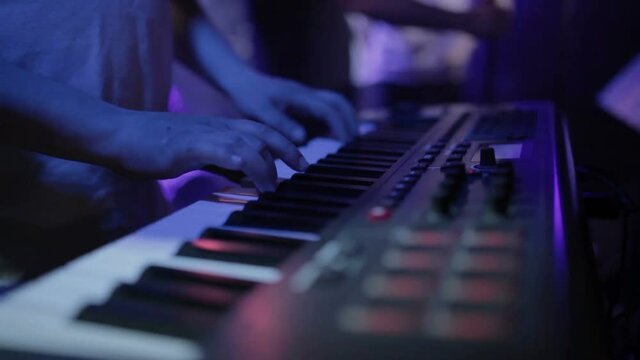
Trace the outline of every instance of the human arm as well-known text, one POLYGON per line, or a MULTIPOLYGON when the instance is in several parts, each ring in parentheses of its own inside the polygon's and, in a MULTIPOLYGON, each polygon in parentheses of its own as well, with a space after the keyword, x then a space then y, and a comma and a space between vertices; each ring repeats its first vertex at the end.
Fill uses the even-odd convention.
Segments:
POLYGON ((254 70, 240 59, 197 7, 195 1, 174 1, 176 36, 176 56, 184 63, 228 95, 242 112, 252 119, 271 126, 296 143, 302 143, 306 136, 304 129, 297 121, 296 117, 310 117, 325 122, 333 133, 340 139, 345 140, 356 134, 357 128, 354 111, 345 99, 333 92, 314 89, 295 82, 264 75, 254 70))
POLYGON ((483 0, 475 1, 471 9, 465 12, 452 12, 433 6, 422 4, 413 0, 398 0, 394 1, 380 0, 338 0, 345 11, 352 11, 361 12, 367 15, 393 24, 426 27, 434 29, 451 29, 464 31, 480 37, 489 37, 498 35, 506 30, 509 20, 508 12, 496 6, 493 0, 483 0))
POLYGON ((292 168, 302 170, 307 164, 294 145, 278 133, 260 124, 245 120, 234 120, 210 117, 197 117, 165 113, 137 111, 125 109, 107 103, 69 86, 24 70, 11 64, 0 61, 0 143, 14 146, 62 158, 90 163, 137 175, 159 178, 176 176, 184 172, 212 165, 245 172, 261 190, 274 189, 276 176, 273 158, 281 158, 292 168))

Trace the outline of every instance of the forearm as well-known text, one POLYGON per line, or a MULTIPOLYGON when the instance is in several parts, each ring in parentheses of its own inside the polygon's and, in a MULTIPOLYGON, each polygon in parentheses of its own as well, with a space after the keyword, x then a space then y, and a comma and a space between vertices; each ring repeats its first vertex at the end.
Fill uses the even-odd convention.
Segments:
POLYGON ((29 72, 0 60, 0 142, 30 150, 58 157, 103 165, 111 165, 116 161, 114 152, 109 143, 117 129, 117 116, 110 116, 122 110, 116 107, 68 86, 29 72))
POLYGON ((409 0, 399 0, 395 1, 381 0, 339 0, 345 10, 361 12, 372 17, 398 25, 404 25, 426 27, 437 29, 452 29, 468 31, 468 23, 467 14, 463 13, 457 13, 422 4, 409 0))
POLYGON ((222 90, 228 92, 242 82, 246 81, 247 76, 250 76, 256 72, 238 56, 234 52, 232 48, 197 7, 197 2, 192 0, 186 2, 174 3, 174 26, 176 30, 176 57, 188 67, 208 81, 222 90))

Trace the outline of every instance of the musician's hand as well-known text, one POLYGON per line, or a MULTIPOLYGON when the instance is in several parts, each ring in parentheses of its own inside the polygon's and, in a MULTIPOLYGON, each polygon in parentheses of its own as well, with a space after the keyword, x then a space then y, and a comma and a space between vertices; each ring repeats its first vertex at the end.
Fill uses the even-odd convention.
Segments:
POLYGON ((505 33, 508 29, 510 24, 511 16, 509 12, 501 8, 495 4, 495 0, 475 0, 471 9, 467 14, 466 30, 478 37, 485 38, 496 37, 505 33))
POLYGON ((110 142, 112 149, 111 153, 116 154, 118 167, 122 170, 137 174, 162 178, 177 176, 185 172, 213 165, 232 170, 240 170, 253 180, 259 190, 266 191, 275 189, 277 173, 273 159, 279 158, 294 169, 302 171, 308 164, 302 155, 293 144, 278 132, 254 121, 208 117, 199 117, 162 113, 127 111, 120 127, 110 142))
POLYGON ((268 125, 281 133, 296 144, 302 144, 307 136, 304 129, 296 120, 296 116, 313 118, 325 122, 335 137, 341 140, 348 140, 357 133, 357 124, 354 109, 342 96, 329 91, 313 89, 296 82, 268 76, 252 71, 238 76, 237 80, 226 89, 229 94, 240 110, 252 119, 268 125))

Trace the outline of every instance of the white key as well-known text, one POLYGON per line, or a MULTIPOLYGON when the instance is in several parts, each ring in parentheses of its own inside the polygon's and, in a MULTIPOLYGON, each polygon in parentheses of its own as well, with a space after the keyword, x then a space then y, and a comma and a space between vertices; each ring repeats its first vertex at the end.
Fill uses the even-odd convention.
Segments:
POLYGON ((74 320, 36 311, 30 306, 20 306, 13 305, 0 307, 0 322, 3 326, 0 330, 0 347, 16 350, 36 353, 96 359, 139 359, 158 360, 199 359, 203 358, 202 349, 194 343, 183 339, 87 322, 74 320))
MULTIPOLYGON (((22 286, 0 299, 0 347, 20 351, 95 359, 114 358, 141 359, 195 359, 204 357, 201 348, 193 342, 183 339, 83 321, 75 320, 76 315, 88 304, 99 304, 107 300, 115 288, 123 282, 134 282, 150 264, 189 271, 194 271, 265 283, 273 283, 281 280, 280 270, 271 267, 184 257, 175 255, 183 242, 196 238, 205 228, 221 226, 232 212, 241 209, 241 205, 228 204, 200 201, 138 231, 79 258, 53 272, 22 286)), ((337 150, 341 144, 331 139, 315 139, 301 149, 307 160, 313 163, 330 152, 337 150)), ((318 240, 314 234, 256 229, 236 228, 239 230, 311 241, 318 240)), ((279 178, 289 178, 295 173, 279 161, 277 166, 279 178)))

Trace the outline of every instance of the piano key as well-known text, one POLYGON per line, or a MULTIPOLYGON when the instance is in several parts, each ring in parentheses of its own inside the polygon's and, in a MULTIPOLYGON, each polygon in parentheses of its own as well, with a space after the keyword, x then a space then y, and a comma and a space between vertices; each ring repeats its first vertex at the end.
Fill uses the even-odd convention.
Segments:
POLYGON ((415 143, 423 135, 412 132, 390 130, 380 129, 378 130, 367 134, 361 135, 360 139, 361 138, 368 140, 386 141, 390 142, 415 143))
POLYGON ((401 144, 411 146, 416 143, 419 137, 413 136, 398 136, 394 134, 388 133, 386 134, 382 132, 374 132, 360 136, 355 140, 356 142, 363 141, 380 142, 397 144, 401 144))
MULTIPOLYGON (((309 163, 314 163, 328 154, 337 151, 342 145, 342 143, 336 140, 327 138, 316 138, 311 140, 304 146, 299 149, 309 163)), ((276 160, 276 166, 278 178, 288 179, 297 172, 290 168, 285 163, 280 160, 276 160)))
POLYGON ((351 176, 362 177, 376 179, 380 177, 384 174, 384 171, 381 171, 375 168, 363 167, 352 166, 322 165, 312 165, 307 168, 306 173, 311 174, 319 174, 334 175, 351 176))
POLYGON ((376 137, 376 136, 384 138, 399 138, 418 139, 423 135, 420 133, 418 133, 412 130, 406 130, 400 129, 385 125, 386 124, 380 124, 378 128, 368 133, 360 136, 365 137, 376 137))
MULTIPOLYGON (((321 238, 318 232, 301 231, 288 229, 274 228, 270 228, 265 226, 261 227, 253 227, 250 225, 233 226, 235 225, 223 225, 224 229, 234 230, 249 231, 253 233, 259 234, 297 239, 300 241, 307 241, 312 242, 319 241, 321 238)), ((271 270, 278 270, 274 268, 268 268, 271 270)), ((279 272, 275 272, 280 276, 281 276, 279 272)), ((230 264, 232 265, 241 265, 239 264, 230 264)), ((246 264, 242 264, 243 266, 247 266, 246 264)), ((231 263, 224 263, 229 264, 231 263)))
POLYGON ((197 239, 183 245, 177 253, 179 256, 218 260, 225 261, 274 266, 282 262, 285 258, 294 252, 291 248, 284 247, 271 244, 266 244, 235 241, 228 241, 216 239, 197 239))
POLYGON ((272 236, 244 231, 240 231, 220 228, 208 228, 200 234, 200 238, 209 239, 214 239, 230 241, 249 242, 265 244, 265 243, 288 248, 296 249, 305 243, 298 239, 272 236))
POLYGON ((400 157, 404 155, 405 151, 397 150, 378 149, 373 147, 360 146, 353 144, 347 144, 341 148, 338 152, 339 153, 371 154, 376 155, 391 156, 400 157))
POLYGON ((221 288, 208 285, 203 285, 164 281, 150 281, 146 280, 132 284, 122 284, 115 289, 111 296, 111 299, 135 299, 154 303, 172 305, 195 308, 199 308, 204 311, 218 311, 226 309, 236 302, 244 292, 238 290, 221 288))
POLYGON ((243 204, 249 201, 254 200, 258 197, 257 191, 255 189, 237 188, 227 188, 215 193, 211 194, 219 201, 228 203, 232 203, 243 204))
POLYGON ((224 226, 230 226, 254 228, 261 228, 274 229, 289 230, 315 234, 319 233, 322 228, 327 224, 327 220, 321 220, 307 217, 295 216, 273 212, 261 211, 244 211, 233 213, 228 219, 224 226))
POLYGON ((165 335, 191 339, 199 339, 212 329, 216 322, 224 314, 222 313, 155 303, 147 301, 112 299, 102 305, 90 305, 86 307, 79 313, 77 318, 84 321, 98 323, 165 335))
POLYGON ((266 192, 261 195, 258 200, 262 201, 266 200, 295 205, 298 204, 312 206, 319 206, 339 209, 348 207, 354 201, 350 199, 343 199, 331 198, 317 194, 314 196, 297 195, 293 194, 278 194, 271 192, 266 192))
POLYGON ((384 171, 390 168, 391 165, 383 163, 372 162, 360 160, 336 159, 322 159, 317 162, 317 164, 333 166, 335 165, 342 166, 359 166, 368 167, 374 169, 378 169, 384 171))
MULTIPOLYGON (((201 272, 209 274, 225 276, 243 280, 272 283, 279 280, 281 276, 280 271, 272 267, 238 263, 233 263, 195 258, 178 257, 174 255, 185 242, 184 237, 174 238, 148 237, 136 234, 112 244, 93 255, 81 258, 66 266, 66 270, 82 278, 90 276, 96 279, 96 291, 102 291, 100 287, 114 288, 118 282, 126 282, 133 281, 150 265, 162 266, 180 270, 201 272)), ((85 285, 80 285, 77 290, 67 290, 71 297, 71 293, 84 294, 79 296, 93 296, 93 290, 85 285)), ((300 242, 317 240, 315 237, 305 238, 296 233, 286 232, 283 236, 293 233, 300 242)), ((63 286, 64 282, 55 286, 63 286)), ((197 238, 198 234, 190 237, 197 238)), ((38 291, 33 295, 38 296, 38 291)), ((225 218, 219 220, 224 222, 225 218)))
POLYGON ((334 184, 327 182, 302 182, 289 180, 279 184, 276 191, 280 193, 292 193, 305 194, 310 193, 321 194, 325 194, 329 196, 338 197, 357 198, 368 189, 368 187, 362 186, 350 185, 334 184))
POLYGON ((256 210, 271 211, 281 213, 289 213, 292 215, 298 215, 328 219, 334 218, 340 215, 338 211, 319 208, 313 208, 296 205, 287 205, 263 201, 258 202, 254 201, 246 204, 245 209, 248 210, 256 210))
POLYGON ((2 326, 12 331, 0 331, 0 347, 49 356, 56 356, 89 359, 145 359, 168 360, 189 360, 202 359, 204 355, 201 348, 194 342, 184 339, 134 330, 81 321, 76 321, 55 315, 40 313, 29 307, 5 306, 0 310, 0 322, 2 326))
MULTIPOLYGON (((209 274, 232 277, 238 279, 269 283, 274 282, 280 279, 281 275, 279 271, 271 266, 259 265, 248 263, 221 261, 216 261, 212 259, 205 260, 201 258, 193 258, 174 256, 184 244, 184 239, 181 243, 174 247, 172 253, 168 254, 163 254, 162 258, 155 259, 152 257, 146 261, 142 261, 136 256, 128 256, 127 254, 111 253, 111 261, 107 262, 108 258, 96 259, 92 265, 89 265, 76 268, 82 271, 104 274, 104 276, 111 276, 115 279, 123 281, 128 281, 132 278, 141 273, 147 266, 154 265, 173 268, 179 270, 203 272, 209 274), (128 267, 128 271, 125 274, 107 267, 114 267, 114 263, 119 266, 128 267), (117 262, 112 259, 114 255, 119 257, 117 262)), ((143 251, 148 247, 141 246, 134 250, 143 251)))
POLYGON ((256 285, 257 282, 238 279, 224 276, 192 271, 187 271, 157 266, 150 266, 140 275, 139 282, 144 283, 149 281, 154 282, 184 283, 206 285, 210 287, 219 287, 238 290, 239 291, 247 291, 256 285))
POLYGON ((365 186, 369 186, 373 185, 374 181, 368 178, 364 178, 347 176, 335 176, 311 174, 304 174, 300 173, 302 174, 297 174, 292 177, 292 180, 298 181, 319 182, 328 182, 338 184, 354 185, 365 186))
POLYGON ((390 166, 396 163, 398 159, 397 157, 382 156, 374 155, 369 155, 347 154, 330 154, 325 157, 325 159, 348 160, 365 161, 378 163, 388 165, 390 166))
MULTIPOLYGON (((88 303, 101 303, 105 301, 122 281, 129 282, 136 281, 140 273, 139 269, 145 264, 130 266, 128 262, 120 263, 120 257, 127 254, 110 253, 108 258, 109 262, 98 260, 100 264, 96 264, 90 267, 64 267, 47 277, 45 281, 37 279, 21 287, 19 292, 8 294, 3 300, 3 305, 28 309, 29 313, 58 317, 62 319, 69 319, 73 317, 88 303)), ((171 267, 183 260, 188 263, 183 268, 224 277, 235 276, 239 274, 238 278, 249 278, 253 277, 262 282, 276 282, 280 277, 276 269, 249 265, 235 264, 217 261, 177 257, 172 255, 171 267), (261 277, 255 275, 259 274, 258 269, 265 275, 270 271, 273 275, 261 277), (202 268, 192 265, 199 262, 203 264, 202 268), (251 276, 242 276, 242 271, 251 276), (250 268, 258 270, 248 273, 250 268)), ((242 288, 220 283, 219 285, 232 290, 242 288)))
POLYGON ((351 147, 361 149, 381 149, 393 151, 399 151, 406 152, 411 148, 413 144, 399 143, 383 141, 379 140, 367 139, 355 139, 343 147, 351 147))

